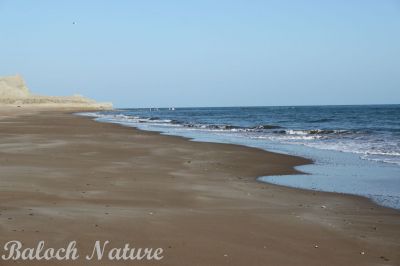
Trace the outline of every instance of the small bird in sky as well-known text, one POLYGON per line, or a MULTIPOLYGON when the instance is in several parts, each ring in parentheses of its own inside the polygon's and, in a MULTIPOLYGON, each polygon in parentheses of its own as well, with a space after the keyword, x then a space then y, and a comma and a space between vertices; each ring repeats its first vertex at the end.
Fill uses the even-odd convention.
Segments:
POLYGON ((74 25, 77 23, 75 21, 71 23, 74 25))

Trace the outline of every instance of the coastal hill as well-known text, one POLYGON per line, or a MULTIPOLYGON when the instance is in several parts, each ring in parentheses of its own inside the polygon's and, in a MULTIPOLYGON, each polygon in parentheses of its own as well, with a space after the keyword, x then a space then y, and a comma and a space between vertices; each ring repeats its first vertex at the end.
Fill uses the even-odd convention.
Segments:
POLYGON ((98 103, 91 99, 86 98, 80 95, 66 96, 45 96, 32 94, 27 87, 23 78, 19 74, 14 76, 0 77, 0 105, 11 105, 21 107, 25 106, 56 107, 71 108, 94 109, 112 109, 112 103, 98 103))

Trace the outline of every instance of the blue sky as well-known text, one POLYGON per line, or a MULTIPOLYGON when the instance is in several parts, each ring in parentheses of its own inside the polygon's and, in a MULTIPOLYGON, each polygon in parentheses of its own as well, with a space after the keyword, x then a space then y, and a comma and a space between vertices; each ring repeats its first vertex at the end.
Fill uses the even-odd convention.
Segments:
POLYGON ((67 95, 78 93, 103 101, 112 101, 117 107, 184 106, 314 105, 342 104, 400 103, 400 1, 393 0, 325 1, 284 1, 233 1, 172 1, 39 1, 0 0, 0 75, 23 74, 31 90, 37 93, 52 95, 67 95))

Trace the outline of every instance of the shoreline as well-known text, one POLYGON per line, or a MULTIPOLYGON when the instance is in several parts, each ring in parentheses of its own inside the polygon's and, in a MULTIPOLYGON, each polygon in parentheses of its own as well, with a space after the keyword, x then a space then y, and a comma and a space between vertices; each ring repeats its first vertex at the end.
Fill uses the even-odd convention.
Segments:
POLYGON ((85 117, 99 123, 107 123, 123 127, 150 133, 154 133, 158 135, 164 136, 175 137, 180 138, 184 140, 203 143, 208 143, 228 145, 238 146, 261 151, 273 154, 285 155, 293 157, 298 158, 305 161, 305 163, 292 166, 294 173, 280 174, 268 174, 255 177, 255 181, 263 184, 267 184, 273 186, 282 187, 297 190, 302 190, 311 192, 315 192, 335 194, 338 196, 354 197, 357 200, 365 200, 370 203, 377 207, 384 208, 395 211, 400 213, 400 209, 393 208, 393 207, 382 205, 370 198, 366 196, 348 193, 340 192, 326 191, 315 189, 303 188, 292 186, 276 184, 271 182, 265 181, 261 181, 260 178, 267 176, 295 175, 299 175, 303 174, 308 175, 313 175, 295 168, 301 166, 311 165, 315 164, 315 160, 301 156, 271 151, 262 148, 243 145, 241 144, 216 142, 210 141, 197 140, 194 138, 176 135, 164 134, 164 132, 155 130, 144 130, 139 128, 135 126, 131 126, 125 125, 121 123, 104 121, 97 121, 95 116, 81 115, 79 114, 86 111, 81 111, 79 112, 67 112, 70 114, 80 117, 85 117))
POLYGON ((397 252, 400 246, 400 215, 398 211, 378 205, 369 199, 359 196, 286 187, 258 181, 257 178, 266 174, 292 174, 300 172, 292 167, 312 161, 306 159, 233 144, 198 142, 179 136, 168 136, 121 125, 94 121, 92 118, 73 115, 75 110, 3 118, 1 135, 2 159, 0 166, 3 173, 1 199, 1 244, 17 236, 30 244, 38 239, 36 230, 44 234, 40 236, 55 244, 79 236, 83 251, 95 237, 108 238, 120 242, 127 240, 141 244, 164 247, 166 252, 163 265, 207 264, 252 265, 271 263, 275 265, 335 265, 340 264, 365 265, 383 263, 394 265, 400 262, 397 252), (195 255, 189 250, 198 250, 195 255), (285 256, 290 251, 294 256, 285 256))

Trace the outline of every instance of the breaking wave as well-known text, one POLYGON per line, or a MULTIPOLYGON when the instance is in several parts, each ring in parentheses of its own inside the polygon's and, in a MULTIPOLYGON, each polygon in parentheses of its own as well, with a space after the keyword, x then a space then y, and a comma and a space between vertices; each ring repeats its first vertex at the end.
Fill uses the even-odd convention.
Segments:
POLYGON ((379 135, 372 135, 367 130, 331 129, 321 129, 317 128, 301 129, 286 128, 282 125, 270 124, 263 124, 247 126, 241 126, 229 124, 218 124, 199 122, 192 122, 187 120, 173 119, 168 119, 157 116, 139 116, 120 113, 105 112, 95 112, 91 113, 82 113, 81 115, 93 116, 103 120, 119 123, 126 123, 134 126, 141 124, 157 127, 179 127, 183 129, 198 130, 231 134, 241 134, 242 136, 254 139, 276 141, 287 144, 292 144, 303 145, 318 149, 333 150, 358 154, 363 159, 400 165, 400 145, 398 141, 391 139, 385 139, 379 135))

